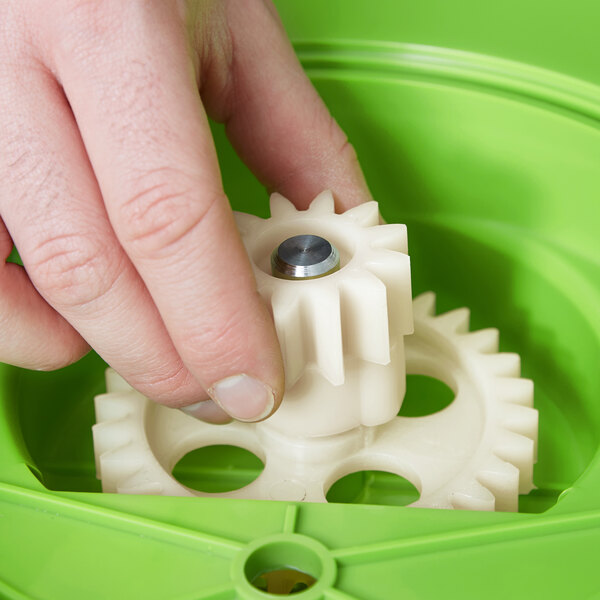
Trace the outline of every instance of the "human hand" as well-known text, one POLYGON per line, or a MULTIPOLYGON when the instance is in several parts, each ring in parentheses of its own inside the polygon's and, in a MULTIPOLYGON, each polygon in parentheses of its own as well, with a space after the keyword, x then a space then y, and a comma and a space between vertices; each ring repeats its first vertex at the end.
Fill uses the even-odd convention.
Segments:
POLYGON ((0 6, 0 248, 5 260, 15 243, 26 268, 3 262, 0 272, 0 361, 41 370, 57 369, 79 359, 91 346, 141 394, 205 420, 222 423, 232 417, 254 422, 274 412, 283 394, 283 367, 272 320, 259 295, 222 186, 207 115, 223 124, 237 152, 267 188, 281 192, 302 209, 323 189, 332 189, 341 211, 370 198, 352 148, 300 68, 272 5, 266 0, 208 0, 189 2, 170 0, 5 0, 0 6))

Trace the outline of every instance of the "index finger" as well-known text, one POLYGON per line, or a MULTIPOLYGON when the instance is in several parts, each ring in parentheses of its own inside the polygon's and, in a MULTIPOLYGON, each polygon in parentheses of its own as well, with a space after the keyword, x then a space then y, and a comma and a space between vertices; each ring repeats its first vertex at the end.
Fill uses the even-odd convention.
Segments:
POLYGON ((86 31, 88 35, 74 39, 64 35, 57 40, 56 67, 75 115, 117 237, 145 282, 180 356, 188 368, 222 407, 235 417, 253 421, 271 414, 282 395, 283 373, 277 338, 268 310, 258 295, 251 269, 221 185, 219 170, 207 120, 201 105, 186 44, 182 20, 174 3, 157 2, 85 3, 59 26, 65 31, 86 31))

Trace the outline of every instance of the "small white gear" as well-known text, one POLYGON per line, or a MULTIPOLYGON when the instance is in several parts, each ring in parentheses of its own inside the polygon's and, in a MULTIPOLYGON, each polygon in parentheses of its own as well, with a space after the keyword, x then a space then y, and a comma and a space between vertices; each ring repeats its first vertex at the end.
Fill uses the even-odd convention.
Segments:
POLYGON ((370 202, 355 207, 342 214, 335 214, 332 192, 324 191, 316 197, 307 210, 301 211, 281 195, 273 194, 270 201, 271 217, 267 219, 240 213, 236 214, 236 221, 254 270, 258 290, 271 309, 282 352, 286 378, 286 400, 270 421, 271 425, 292 434, 300 432, 308 436, 332 435, 363 425, 376 425, 386 422, 397 414, 405 391, 405 363, 403 338, 413 331, 410 274, 406 226, 399 224, 380 224, 378 203, 370 202), (311 280, 284 280, 271 276, 271 253, 285 240, 295 235, 307 233, 323 237, 336 247, 340 255, 340 270, 325 277, 311 280))
POLYGON ((397 275, 407 276, 406 233, 404 226, 380 226, 376 203, 366 204, 342 215, 334 215, 331 195, 320 195, 307 211, 298 211, 278 195, 272 201, 272 218, 238 217, 238 222, 255 269, 261 293, 270 302, 288 369, 293 373, 279 415, 257 424, 211 425, 146 400, 109 369, 107 376, 108 393, 96 398, 97 425, 93 426, 97 471, 106 492, 200 496, 211 495, 189 489, 174 479, 170 472, 181 457, 198 447, 225 444, 247 448, 264 461, 265 469, 255 481, 241 489, 217 495, 261 499, 323 501, 331 484, 350 472, 372 469, 389 471, 408 478, 421 493, 415 506, 485 510, 517 510, 518 494, 531 491, 537 439, 537 413, 533 406, 533 383, 520 377, 520 362, 517 354, 498 353, 498 330, 468 331, 469 310, 461 309, 434 316, 435 297, 431 292, 418 297, 406 307, 407 282, 396 282, 397 275), (342 254, 342 270, 321 279, 298 282, 273 279, 269 274, 269 254, 283 240, 302 231, 332 239, 342 254), (402 380, 405 372, 438 378, 455 390, 455 400, 440 412, 419 418, 395 417, 404 391, 394 383, 399 361, 402 380), (403 337, 411 328, 414 311, 414 335, 403 337), (401 397, 389 398, 399 388, 401 397), (320 307, 327 318, 318 317, 320 307), (328 300, 321 305, 319 295, 328 300))

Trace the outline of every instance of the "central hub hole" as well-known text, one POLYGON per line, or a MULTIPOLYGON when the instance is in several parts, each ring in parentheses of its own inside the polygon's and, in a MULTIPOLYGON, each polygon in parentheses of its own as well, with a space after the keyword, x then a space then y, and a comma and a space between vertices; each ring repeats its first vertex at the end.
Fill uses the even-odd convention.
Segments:
POLYGON ((244 567, 244 573, 247 580, 253 587, 269 594, 284 596, 298 594, 312 587, 323 574, 323 563, 318 553, 304 545, 291 540, 283 540, 268 543, 255 550, 246 560, 244 567))
POLYGON ((267 593, 277 595, 292 595, 303 591, 309 588, 316 582, 315 578, 308 574, 291 568, 279 569, 263 573, 257 576, 251 583, 258 589, 267 593))

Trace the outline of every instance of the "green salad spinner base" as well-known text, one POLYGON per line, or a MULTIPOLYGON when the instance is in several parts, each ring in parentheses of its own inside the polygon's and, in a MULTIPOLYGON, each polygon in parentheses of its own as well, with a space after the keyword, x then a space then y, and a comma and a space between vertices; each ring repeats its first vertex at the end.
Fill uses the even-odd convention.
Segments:
MULTIPOLYGON (((439 312, 462 306, 471 308, 473 329, 499 327, 502 350, 520 353, 525 377, 535 380, 535 404, 540 413, 539 457, 534 473, 535 490, 520 499, 518 513, 457 511, 408 508, 418 491, 386 473, 358 473, 331 489, 328 504, 102 494, 95 475, 91 430, 94 421, 93 396, 103 391, 104 364, 94 355, 56 373, 28 372, 4 365, 0 370, 0 598, 12 599, 258 600, 293 595, 308 600, 572 598, 600 598, 600 367, 600 83, 598 31, 600 5, 592 0, 483 3, 475 0, 426 0, 420 3, 347 0, 281 0, 277 5, 304 67, 356 148, 373 193, 387 221, 408 224, 414 295, 435 289, 439 312)), ((185 484, 216 492, 242 486, 258 474, 261 464, 235 447, 202 449, 178 465, 175 473, 185 484)), ((228 146, 222 128, 214 127, 225 187, 235 209, 267 216, 267 196, 228 146)), ((409 378, 406 403, 425 391, 431 405, 446 401, 434 383, 409 378)))

